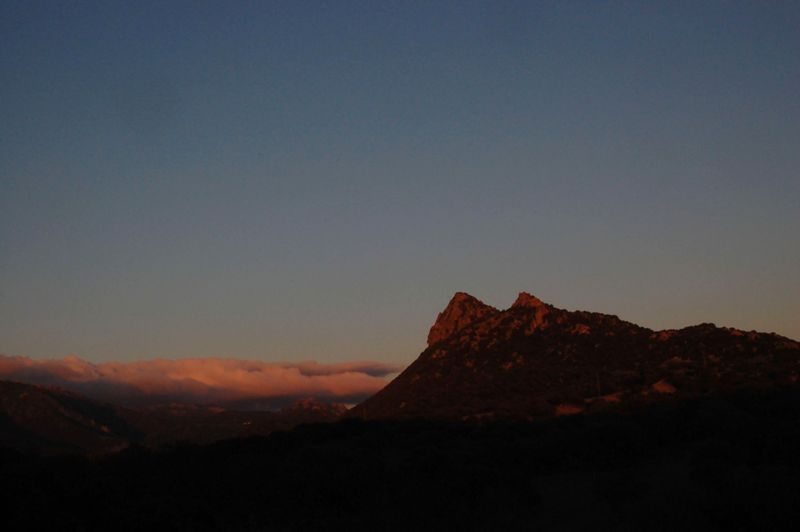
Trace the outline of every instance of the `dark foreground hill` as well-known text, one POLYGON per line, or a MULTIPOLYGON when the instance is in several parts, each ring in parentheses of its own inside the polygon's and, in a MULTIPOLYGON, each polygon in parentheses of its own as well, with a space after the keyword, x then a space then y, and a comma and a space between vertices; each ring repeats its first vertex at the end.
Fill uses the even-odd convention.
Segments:
POLYGON ((543 302, 524 292, 508 310, 497 310, 464 293, 457 293, 432 327, 428 338, 429 347, 389 385, 354 409, 352 414, 368 419, 393 419, 421 417, 451 419, 538 419, 587 411, 631 410, 651 403, 708 396, 745 389, 765 389, 795 383, 800 375, 800 343, 774 334, 742 331, 706 323, 678 330, 654 331, 606 314, 563 310, 543 302))
POLYGON ((292 431, 201 446, 186 445, 156 452, 137 447, 99 458, 59 457, 44 459, 10 450, 0 451, 0 494, 5 502, 3 530, 501 530, 794 530, 800 514, 800 391, 793 387, 766 392, 746 392, 652 405, 628 414, 612 412, 579 415, 532 422, 398 421, 367 421, 352 419, 334 423, 300 426, 292 431))

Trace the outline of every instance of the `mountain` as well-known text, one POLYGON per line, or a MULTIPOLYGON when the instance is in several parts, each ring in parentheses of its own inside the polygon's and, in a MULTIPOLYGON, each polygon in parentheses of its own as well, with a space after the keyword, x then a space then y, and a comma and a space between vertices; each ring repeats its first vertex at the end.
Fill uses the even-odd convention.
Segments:
POLYGON ((52 386, 35 385, 0 380, 0 446, 43 454, 79 453, 100 454, 122 450, 133 444, 155 447, 180 442, 204 444, 226 439, 268 434, 281 430, 289 430, 301 424, 337 421, 347 409, 342 405, 325 403, 312 399, 299 400, 276 412, 254 411, 232 411, 221 408, 186 404, 174 404, 136 408, 128 408, 94 400, 79 394, 52 386))
POLYGON ((143 434, 123 417, 124 409, 57 388, 4 381, 0 381, 0 445, 48 454, 66 452, 78 452, 101 453, 119 450, 140 439, 143 434))
POLYGON ((433 325, 429 348, 386 389, 354 409, 362 419, 347 416, 336 423, 295 423, 339 419, 344 409, 308 399, 275 412, 230 411, 217 407, 176 404, 124 410, 56 390, 0 382, 0 495, 6 503, 2 530, 151 530, 167 527, 178 530, 405 530, 421 528, 472 530, 515 529, 574 530, 783 530, 800 519, 800 386, 795 385, 800 367, 800 344, 780 336, 701 325, 676 331, 653 331, 605 314, 560 310, 524 293, 509 310, 496 310, 465 294, 458 294, 433 325), (89 443, 98 448, 135 430, 140 444, 103 456, 39 456, 3 447, 3 443, 49 444, 73 434, 72 448, 89 443), (178 439, 207 444, 160 446, 178 439), (273 432, 264 438, 235 437, 273 432), (586 411, 593 415, 559 415, 586 411))
POLYGON ((188 404, 168 404, 128 409, 57 388, 0 381, 0 445, 48 453, 74 451, 100 453, 122 449, 133 443, 156 447, 179 441, 205 444, 225 439, 267 434, 291 429, 301 424, 337 421, 344 416, 370 419, 531 420, 585 412, 628 411, 655 403, 662 404, 748 391, 775 390, 795 384, 800 376, 800 343, 782 336, 703 324, 678 330, 654 331, 606 314, 559 309, 523 292, 510 308, 501 311, 468 294, 459 291, 438 316, 428 335, 428 346, 415 361, 382 390, 347 413, 343 406, 304 399, 277 411, 246 411, 188 404))
POLYGON ((795 383, 800 375, 800 343, 775 334, 742 331, 706 323, 678 330, 654 331, 607 314, 559 309, 523 291, 509 309, 498 310, 461 291, 455 295, 430 330, 428 346, 411 365, 382 390, 353 409, 352 415, 368 419, 425 417, 455 419, 538 419, 587 411, 624 410, 656 402, 694 398, 746 389, 767 389, 795 383))

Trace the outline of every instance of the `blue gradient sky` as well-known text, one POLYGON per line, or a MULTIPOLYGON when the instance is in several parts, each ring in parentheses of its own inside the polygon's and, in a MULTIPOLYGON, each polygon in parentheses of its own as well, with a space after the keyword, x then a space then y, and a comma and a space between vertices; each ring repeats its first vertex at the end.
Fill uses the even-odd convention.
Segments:
POLYGON ((606 311, 655 329, 705 322, 800 336, 800 2, 607 3, 591 2, 276 3, 258 2, 3 2, 0 15, 0 353, 52 358, 72 353, 93 361, 214 356, 330 362, 357 359, 410 362, 423 347, 428 328, 455 290, 465 290, 495 306, 508 307, 521 289, 564 308, 606 311))

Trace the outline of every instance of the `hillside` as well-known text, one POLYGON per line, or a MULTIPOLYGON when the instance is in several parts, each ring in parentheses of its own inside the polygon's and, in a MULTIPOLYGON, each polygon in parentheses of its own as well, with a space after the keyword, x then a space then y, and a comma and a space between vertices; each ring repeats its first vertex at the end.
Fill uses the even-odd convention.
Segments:
POLYGON ((128 408, 98 401, 60 388, 7 381, 0 381, 0 446, 41 454, 100 454, 118 451, 133 445, 156 447, 182 442, 205 444, 227 439, 269 434, 276 431, 289 430, 300 424, 337 421, 345 410, 342 405, 324 403, 313 400, 298 401, 278 411, 231 411, 219 408, 186 404, 175 404, 138 408, 128 408))
POLYGON ((0 445, 44 453, 79 452, 99 453, 120 450, 141 439, 143 434, 125 419, 125 409, 96 401, 80 395, 56 388, 5 381, 0 381, 0 445))

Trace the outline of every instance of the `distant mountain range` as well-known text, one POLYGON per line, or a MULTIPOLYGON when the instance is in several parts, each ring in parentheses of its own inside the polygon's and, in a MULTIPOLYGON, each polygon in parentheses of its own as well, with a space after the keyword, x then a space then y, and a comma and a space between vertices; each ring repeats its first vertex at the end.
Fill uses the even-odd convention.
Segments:
POLYGON ((336 421, 342 417, 387 420, 422 418, 459 421, 534 420, 584 413, 633 411, 657 402, 666 404, 745 391, 769 391, 794 386, 800 376, 800 343, 782 336, 703 324, 678 330, 654 331, 606 314, 559 309, 523 292, 509 309, 499 310, 459 291, 439 315, 428 336, 428 346, 415 361, 383 389, 349 411, 343 406, 311 399, 297 402, 278 411, 241 411, 205 405, 177 403, 129 408, 98 401, 55 387, 0 381, 0 445, 48 453, 70 451, 101 453, 122 449, 134 443, 153 446, 179 441, 202 443, 287 430, 300 424, 336 421))
POLYGON ((655 402, 694 398, 744 389, 765 389, 794 384, 800 375, 800 343, 781 336, 702 324, 678 330, 653 331, 610 315, 583 311, 569 311, 547 304, 527 293, 521 293, 510 309, 499 310, 459 291, 439 315, 428 336, 428 347, 411 365, 382 390, 353 409, 352 415, 375 420, 418 417, 460 419, 540 419, 555 416, 606 410, 626 410, 655 402))
POLYGON ((100 454, 122 450, 133 444, 155 447, 180 442, 204 444, 226 439, 269 434, 278 430, 288 430, 300 424, 336 421, 347 410, 343 405, 323 403, 312 399, 299 401, 276 412, 258 411, 229 411, 221 408, 184 404, 172 404, 133 409, 98 401, 57 387, 0 381, 0 445, 42 454, 79 453, 100 454))

